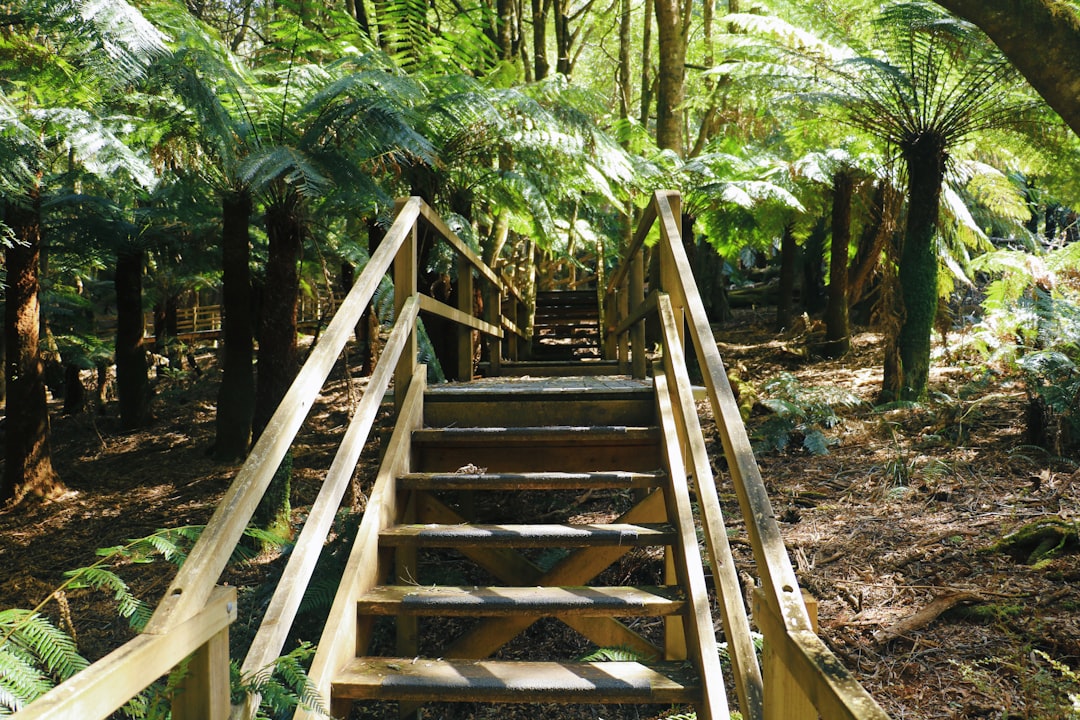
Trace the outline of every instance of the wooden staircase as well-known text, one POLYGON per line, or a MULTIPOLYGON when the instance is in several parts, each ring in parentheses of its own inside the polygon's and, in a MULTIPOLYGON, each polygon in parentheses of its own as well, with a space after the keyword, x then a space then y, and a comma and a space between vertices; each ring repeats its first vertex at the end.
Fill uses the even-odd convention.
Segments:
POLYGON ((673 705, 690 705, 700 720, 729 718, 728 677, 743 720, 888 720, 885 713, 818 636, 784 543, 682 246, 678 193, 656 192, 606 289, 603 357, 594 297, 542 296, 536 337, 528 334, 530 307, 519 288, 484 263, 420 197, 399 200, 396 219, 315 346, 141 634, 16 713, 15 720, 103 720, 168 673, 174 720, 252 720, 259 714, 260 694, 250 691, 238 700, 230 691, 229 625, 238 617, 236 587, 218 586, 223 570, 314 402, 387 272, 393 272, 395 320, 379 361, 364 388, 239 670, 244 679, 261 678, 281 654, 391 382, 397 416, 350 553, 308 673, 309 685, 294 720, 324 718, 322 703, 340 720, 362 702, 361 717, 418 717, 425 705, 433 718, 458 717, 436 703, 560 703, 566 718, 654 717, 673 705), (426 389, 426 368, 417 362, 419 313, 438 315, 457 324, 458 376, 472 376, 476 333, 489 344, 489 379, 426 389), (418 292, 419 228, 435 232, 458 258, 457 307, 418 292), (759 660, 751 633, 742 584, 728 540, 717 481, 733 489, 754 562, 753 621, 764 637, 759 660), (715 477, 682 350, 689 344, 696 353, 725 466, 724 478, 715 477), (658 284, 645 293, 644 240, 658 226, 658 284), (657 323, 663 354, 646 352, 644 319, 657 323), (712 601, 725 635, 730 669, 720 666, 712 601), (543 360, 523 363, 523 350, 534 338, 543 360), (699 536, 703 538, 715 592, 706 585, 699 536), (474 281, 485 300, 482 318, 476 316, 474 281), (633 703, 625 712, 593 706, 633 703), (660 705, 633 716, 638 703, 660 705))
MULTIPOLYGON (((686 592, 670 564, 661 586, 591 585, 604 570, 629 554, 651 548, 659 574, 664 574, 664 547, 670 560, 683 535, 663 499, 668 482, 652 384, 623 377, 533 379, 452 385, 428 389, 424 402, 424 427, 410 431, 412 470, 396 477, 398 519, 378 535, 389 576, 360 596, 356 607, 362 636, 375 637, 376 618, 391 619, 395 640, 389 653, 375 654, 375 641, 360 644, 362 655, 347 663, 332 681, 333 708, 344 717, 348 702, 393 699, 406 714, 429 702, 609 704, 613 703, 700 704, 703 696, 700 671, 686 659, 683 615, 687 612, 686 592), (499 651, 541 618, 556 618, 581 637, 565 641, 566 648, 617 648, 640 658, 634 661, 580 662, 574 655, 553 656, 550 641, 536 651, 519 643, 504 655, 499 651), (553 505, 537 499, 525 504, 518 497, 523 491, 574 496, 603 493, 629 507, 599 523, 567 517, 527 517, 524 511, 553 505), (449 550, 472 565, 468 584, 444 585, 449 550), (647 638, 615 618, 659 618, 647 638)), ((709 637, 692 639, 717 656, 710 625, 709 637)))
POLYGON ((598 359, 602 357, 598 298, 595 290, 573 290, 569 291, 537 291, 533 329, 532 355, 535 360, 563 360, 598 359))

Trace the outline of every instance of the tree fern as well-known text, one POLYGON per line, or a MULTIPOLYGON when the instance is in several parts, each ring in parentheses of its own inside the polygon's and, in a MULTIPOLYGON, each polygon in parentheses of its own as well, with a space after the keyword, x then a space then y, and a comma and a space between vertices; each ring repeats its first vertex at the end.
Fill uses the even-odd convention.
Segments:
POLYGON ((78 652, 73 639, 36 612, 20 609, 0 610, 0 715, 8 715, 18 710, 52 688, 57 682, 61 682, 87 666, 87 662, 78 652))
POLYGON ((325 702, 307 675, 306 667, 314 653, 315 647, 308 643, 302 643, 289 653, 276 659, 273 663, 249 677, 241 677, 237 663, 232 664, 233 677, 232 681, 234 702, 239 703, 244 695, 258 695, 260 699, 258 718, 273 720, 291 716, 299 708, 306 708, 321 717, 329 717, 325 702))

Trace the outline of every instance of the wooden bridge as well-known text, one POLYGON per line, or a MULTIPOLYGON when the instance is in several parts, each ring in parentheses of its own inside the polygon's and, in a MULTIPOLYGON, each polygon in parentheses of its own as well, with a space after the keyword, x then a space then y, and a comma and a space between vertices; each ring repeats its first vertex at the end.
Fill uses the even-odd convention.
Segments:
MULTIPOLYGON (((279 655, 385 393, 392 383, 397 418, 309 674, 334 718, 347 718, 354 703, 389 702, 393 717, 422 717, 424 703, 456 701, 503 703, 674 703, 692 706, 700 720, 727 719, 736 708, 746 720, 870 719, 888 717, 816 635, 812 607, 798 586, 696 289, 679 234, 680 200, 676 193, 656 193, 603 299, 603 323, 593 302, 579 295, 540 297, 531 339, 522 295, 480 261, 418 197, 400 201, 396 222, 339 309, 141 635, 15 715, 19 718, 102 719, 190 655, 171 713, 175 720, 250 719, 259 699, 230 705, 228 627, 236 616, 235 588, 217 586, 228 558, 381 277, 393 267, 397 316, 379 364, 342 440, 242 667, 245 674, 262 670, 279 655), (684 357, 687 346, 696 353, 729 472, 753 552, 757 585, 749 614, 733 559, 684 357), (476 333, 489 345, 487 379, 429 387, 417 359, 416 318, 423 311, 458 322, 458 377, 472 378, 476 333), (550 655, 504 658, 498 651, 541 618, 556 618, 599 648, 624 648, 635 660, 588 662, 550 655), (631 501, 605 522, 575 523, 564 517, 522 518, 512 493, 605 490, 631 501), (417 228, 437 233, 459 256, 457 308, 417 293, 417 228), (647 587, 598 583, 603 570, 636 547, 653 547, 659 582, 647 587), (454 550, 476 565, 483 583, 447 586, 428 576, 431 549, 454 550), (659 285, 646 292, 642 243, 658 228, 659 285), (624 618, 662 618, 662 633, 645 637, 624 618), (645 321, 658 326, 663 353, 651 359, 645 347, 645 321), (465 631, 451 637, 433 618, 472 618, 465 631), (715 627, 722 627, 733 680, 726 687, 715 627), (703 537, 718 617, 714 617, 698 538, 703 537), (484 318, 472 314, 473 282, 485 293, 484 318), (755 652, 748 613, 765 640, 761 659, 755 652), (554 563, 539 563, 535 548, 560 550, 554 563), (391 642, 374 637, 379 623, 393 623, 391 642), (524 357, 528 342, 538 346, 537 361, 524 357)), ((297 718, 319 716, 302 708, 297 718)))

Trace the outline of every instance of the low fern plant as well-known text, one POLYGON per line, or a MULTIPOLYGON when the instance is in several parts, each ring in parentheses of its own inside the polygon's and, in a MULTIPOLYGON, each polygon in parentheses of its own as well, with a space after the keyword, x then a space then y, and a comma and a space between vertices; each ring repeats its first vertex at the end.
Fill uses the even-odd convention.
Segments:
POLYGON ((784 451, 797 442, 807 451, 815 455, 824 455, 828 453, 828 447, 837 441, 826 436, 825 431, 838 425, 841 420, 836 408, 852 408, 863 404, 858 397, 840 388, 824 386, 804 386, 791 373, 782 373, 765 384, 760 402, 773 413, 756 428, 752 436, 761 450, 784 451))
MULTIPOLYGON (((204 526, 185 526, 160 530, 122 545, 97 549, 98 560, 88 566, 66 572, 64 581, 32 610, 16 608, 0 611, 0 717, 10 716, 89 665, 78 651, 74 627, 67 609, 66 593, 71 590, 90 589, 111 593, 116 603, 116 612, 137 632, 150 620, 153 608, 136 596, 114 567, 121 563, 143 564, 162 559, 181 566, 204 526), (58 604, 64 629, 58 627, 41 613, 53 600, 58 604)), ((235 670, 234 692, 258 692, 262 698, 263 718, 271 720, 288 715, 300 705, 322 713, 322 704, 307 678, 302 664, 314 651, 307 644, 278 659, 267 672, 243 683, 235 670)), ((122 714, 130 718, 167 718, 172 695, 187 671, 185 660, 165 680, 150 687, 122 708, 122 714)), ((285 544, 283 539, 250 527, 245 534, 263 543, 285 544)), ((231 558, 232 562, 244 561, 254 554, 241 543, 231 558)))

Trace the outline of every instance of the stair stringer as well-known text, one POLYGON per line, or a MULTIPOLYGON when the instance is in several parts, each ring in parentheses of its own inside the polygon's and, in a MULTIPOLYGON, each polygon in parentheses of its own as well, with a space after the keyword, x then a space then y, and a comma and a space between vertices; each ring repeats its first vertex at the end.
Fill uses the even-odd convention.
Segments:
MULTIPOLYGON (((365 510, 315 655, 308 676, 319 697, 330 703, 332 682, 337 673, 367 645, 370 623, 361 624, 356 609, 356 603, 361 594, 378 584, 388 571, 388 567, 379 550, 379 535, 382 530, 396 523, 399 518, 397 478, 410 471, 412 431, 422 425, 424 392, 426 385, 426 366, 419 364, 412 378, 365 510)), ((318 720, 327 716, 301 706, 294 716, 294 720, 318 720)), ((331 702, 330 712, 333 717, 347 717, 350 707, 334 707, 331 702)))

